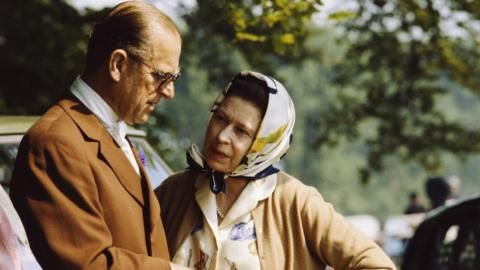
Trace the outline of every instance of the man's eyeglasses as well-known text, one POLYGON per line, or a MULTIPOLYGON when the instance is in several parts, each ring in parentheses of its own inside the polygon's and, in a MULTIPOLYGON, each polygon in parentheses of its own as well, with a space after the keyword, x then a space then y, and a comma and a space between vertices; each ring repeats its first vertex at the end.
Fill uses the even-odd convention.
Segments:
POLYGON ((161 72, 156 69, 152 67, 148 64, 144 62, 141 58, 133 54, 129 53, 128 54, 129 58, 130 57, 134 60, 144 65, 150 69, 152 69, 151 74, 153 77, 155 85, 155 88, 158 88, 162 86, 167 85, 172 82, 175 82, 181 74, 180 72, 178 73, 167 73, 161 72))

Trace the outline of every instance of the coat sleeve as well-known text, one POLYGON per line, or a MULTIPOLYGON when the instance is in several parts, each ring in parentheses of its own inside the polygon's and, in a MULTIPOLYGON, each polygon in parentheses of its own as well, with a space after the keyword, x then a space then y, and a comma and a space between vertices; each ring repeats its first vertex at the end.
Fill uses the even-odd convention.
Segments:
POLYGON ((394 264, 381 248, 351 225, 345 218, 336 212, 330 203, 325 202, 321 195, 312 188, 309 191, 303 206, 301 215, 308 246, 311 252, 315 253, 323 261, 335 269, 349 269, 353 270, 368 269, 396 269, 394 264))
POLYGON ((17 158, 12 178, 11 194, 12 200, 24 223, 34 252, 43 268, 48 269, 153 269, 158 270, 171 268, 169 262, 163 259, 135 253, 128 250, 116 247, 113 239, 102 213, 103 209, 99 199, 99 194, 96 184, 96 173, 87 158, 85 144, 72 143, 72 139, 65 135, 47 135, 33 139, 27 135, 21 144, 17 158))

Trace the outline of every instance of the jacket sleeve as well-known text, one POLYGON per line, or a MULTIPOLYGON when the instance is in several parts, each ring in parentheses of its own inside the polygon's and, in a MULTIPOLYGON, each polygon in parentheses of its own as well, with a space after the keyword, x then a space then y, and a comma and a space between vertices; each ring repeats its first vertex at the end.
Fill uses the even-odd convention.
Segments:
POLYGON ((349 269, 353 270, 368 269, 396 269, 394 264, 378 245, 368 238, 347 222, 345 218, 336 212, 330 203, 325 202, 321 195, 314 188, 310 188, 303 207, 301 215, 308 246, 311 252, 315 253, 323 261, 335 269, 349 269))
POLYGON ((38 138, 24 138, 18 154, 12 178, 11 194, 12 200, 25 225, 34 252, 43 268, 48 269, 153 269, 158 270, 171 268, 169 262, 163 259, 135 253, 128 250, 116 247, 114 240, 104 219, 102 207, 96 181, 97 173, 88 160, 86 154, 85 144, 72 143, 72 139, 67 136, 47 135, 38 138))

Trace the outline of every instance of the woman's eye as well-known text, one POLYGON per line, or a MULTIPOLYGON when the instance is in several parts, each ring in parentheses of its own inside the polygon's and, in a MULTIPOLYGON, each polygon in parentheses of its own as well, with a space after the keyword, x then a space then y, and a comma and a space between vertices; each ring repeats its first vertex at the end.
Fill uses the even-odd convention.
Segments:
POLYGON ((237 128, 237 132, 242 136, 246 136, 250 137, 250 135, 246 130, 239 128, 237 128))
POLYGON ((216 121, 221 123, 225 123, 227 122, 225 117, 219 114, 215 114, 214 117, 216 121))

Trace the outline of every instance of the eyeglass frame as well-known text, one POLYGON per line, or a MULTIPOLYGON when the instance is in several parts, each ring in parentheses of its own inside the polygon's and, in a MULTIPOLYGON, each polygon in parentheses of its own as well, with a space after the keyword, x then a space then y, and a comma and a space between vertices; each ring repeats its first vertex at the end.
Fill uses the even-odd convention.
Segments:
POLYGON ((181 74, 180 72, 176 73, 168 73, 162 72, 148 64, 138 56, 127 51, 127 56, 140 63, 152 70, 151 73, 154 76, 154 80, 159 80, 158 85, 154 88, 158 88, 161 87, 170 83, 175 83, 175 82, 181 74))

